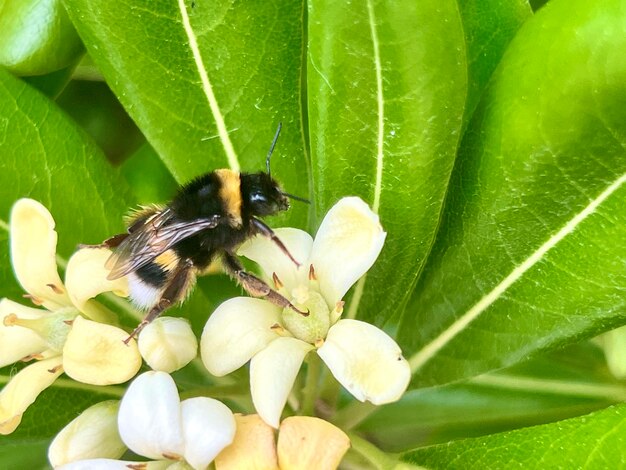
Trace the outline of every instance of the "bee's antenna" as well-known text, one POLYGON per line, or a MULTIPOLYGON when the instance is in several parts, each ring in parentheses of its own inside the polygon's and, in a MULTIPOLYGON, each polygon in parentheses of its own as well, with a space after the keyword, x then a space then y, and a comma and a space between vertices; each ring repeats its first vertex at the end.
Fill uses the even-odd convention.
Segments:
POLYGON ((282 195, 289 197, 288 198, 303 202, 309 204, 310 204, 310 202, 309 200, 302 197, 298 196, 283 192, 282 193, 281 191, 282 195))
POLYGON ((270 159, 273 152, 279 136, 282 128, 282 124, 283 123, 279 122, 278 127, 271 145, 266 158, 266 164, 267 174, 271 177, 270 163, 270 159))

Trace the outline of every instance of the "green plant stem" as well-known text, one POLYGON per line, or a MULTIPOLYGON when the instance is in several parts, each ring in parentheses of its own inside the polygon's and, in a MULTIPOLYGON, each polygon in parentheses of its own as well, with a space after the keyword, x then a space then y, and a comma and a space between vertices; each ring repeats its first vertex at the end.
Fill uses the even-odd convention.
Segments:
POLYGON ((395 456, 388 454, 384 452, 368 441, 356 434, 352 433, 348 433, 351 443, 352 450, 359 454, 375 468, 378 470, 407 470, 411 469, 415 470, 423 468, 401 462, 399 462, 395 456))
POLYGON ((195 388, 191 390, 180 393, 181 400, 191 398, 203 396, 219 399, 247 396, 249 392, 248 388, 240 384, 234 384, 232 385, 220 385, 195 388))
POLYGON ((316 402, 319 386, 319 380, 321 372, 321 360, 317 354, 313 353, 308 355, 307 359, 308 365, 305 386, 303 392, 303 398, 301 408, 301 414, 311 416, 314 414, 315 408, 315 400, 316 402))
POLYGON ((331 421, 339 427, 345 430, 349 430, 356 427, 378 408, 374 405, 368 402, 363 402, 353 401, 340 410, 331 421))
POLYGON ((338 402, 340 391, 340 385, 326 367, 322 379, 322 384, 319 396, 323 400, 327 407, 328 411, 328 416, 334 415, 338 402))

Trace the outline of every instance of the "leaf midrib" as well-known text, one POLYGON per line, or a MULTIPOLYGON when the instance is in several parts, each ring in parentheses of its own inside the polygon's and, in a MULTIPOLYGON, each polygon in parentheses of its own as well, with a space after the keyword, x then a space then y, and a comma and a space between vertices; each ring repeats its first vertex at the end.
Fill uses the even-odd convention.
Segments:
POLYGON ((626 182, 626 173, 620 176, 585 207, 567 222, 558 232, 553 235, 520 264, 516 267, 499 283, 438 336, 413 355, 409 360, 412 373, 417 372, 471 323, 493 304, 515 283, 553 248, 570 234, 589 216, 595 212, 600 205, 626 182))

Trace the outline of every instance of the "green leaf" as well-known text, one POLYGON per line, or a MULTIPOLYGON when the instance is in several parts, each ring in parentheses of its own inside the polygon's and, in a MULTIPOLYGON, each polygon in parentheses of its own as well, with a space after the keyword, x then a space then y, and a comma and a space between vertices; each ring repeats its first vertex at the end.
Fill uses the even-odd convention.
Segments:
POLYGON ((82 44, 63 7, 60 0, 1 0, 0 5, 0 64, 18 75, 38 75, 47 74, 69 66, 77 61, 82 54, 83 50, 82 44))
POLYGON ((461 469, 508 468, 516 467, 527 469, 566 468, 578 468, 595 469, 616 468, 623 459, 623 449, 626 444, 626 405, 619 405, 581 417, 552 424, 528 428, 481 438, 453 442, 405 453, 401 460, 431 468, 461 469))
MULTIPOLYGON (((0 152, 3 156, 3 170, 0 174, 0 221, 7 222, 11 206, 18 198, 29 197, 39 200, 50 210, 56 221, 56 229, 59 234, 58 253, 66 259, 80 243, 98 243, 111 235, 123 231, 122 216, 132 201, 132 196, 122 177, 108 165, 102 153, 91 140, 64 115, 53 102, 4 70, 0 70, 0 152)), ((11 269, 7 266, 1 269, 11 269)))
MULTIPOLYGON (((221 167, 256 171, 264 169, 266 154, 279 121, 283 121, 283 131, 273 161, 273 174, 284 183, 286 191, 307 196, 309 185, 301 122, 300 95, 303 7, 301 2, 270 1, 263 4, 244 2, 233 8, 230 2, 174 1, 169 2, 135 1, 66 0, 65 5, 90 54, 111 87, 178 182, 182 183, 204 172, 221 167)), ((291 210, 281 221, 303 226, 307 218, 307 209, 301 206, 291 210)))
POLYGON ((309 2, 308 53, 308 89, 309 129, 318 219, 340 198, 347 195, 359 195, 377 211, 388 234, 380 259, 358 286, 347 315, 360 318, 382 324, 401 309, 416 280, 419 271, 431 247, 455 154, 460 129, 466 90, 464 37, 456 1, 420 1, 379 2, 371 1, 356 3, 317 1, 309 2))
POLYGON ((434 250, 400 326, 399 338, 415 373, 413 386, 442 384, 519 362, 541 351, 552 349, 625 323, 626 302, 622 288, 626 283, 626 214, 623 203, 626 192, 626 65, 622 52, 626 46, 626 9, 621 1, 594 2, 553 0, 525 24, 509 47, 488 88, 463 141, 451 183, 442 224, 434 250))
POLYGON ((482 94, 492 74, 499 62, 506 48, 524 22, 531 17, 532 12, 527 0, 458 0, 467 46, 468 84, 467 102, 465 108, 465 121, 468 122, 475 109, 482 94))

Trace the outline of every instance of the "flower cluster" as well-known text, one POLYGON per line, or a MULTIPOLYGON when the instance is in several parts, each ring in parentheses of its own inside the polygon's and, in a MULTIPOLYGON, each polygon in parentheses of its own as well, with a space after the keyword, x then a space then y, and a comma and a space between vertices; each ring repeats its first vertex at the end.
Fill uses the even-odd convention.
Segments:
POLYGON ((51 385, 63 372, 79 382, 96 385, 106 385, 126 382, 137 373, 141 365, 141 358, 135 342, 126 347, 121 341, 128 335, 124 330, 102 322, 110 317, 106 309, 90 299, 101 292, 112 291, 124 295, 127 288, 123 280, 107 281, 103 263, 110 253, 106 250, 80 250, 68 261, 65 285, 58 275, 56 260, 56 236, 54 219, 43 205, 29 198, 17 201, 11 212, 10 227, 11 257, 16 277, 32 302, 45 309, 28 307, 7 299, 0 300, 0 367, 19 361, 36 361, 19 371, 0 392, 0 433, 9 434, 19 425, 23 413, 44 389, 51 385))
POLYGON ((306 232, 295 229, 277 229, 276 233, 296 259, 304 261, 298 269, 267 239, 257 237, 244 245, 238 252, 259 264, 268 279, 272 279, 276 288, 298 308, 310 314, 305 317, 290 309, 283 310, 264 300, 240 297, 232 299, 219 306, 209 319, 202 334, 201 347, 202 360, 209 371, 216 376, 226 375, 250 361, 250 377, 252 398, 258 413, 269 424, 277 428, 284 407, 305 356, 314 350, 321 357, 337 380, 357 399, 380 405, 398 400, 407 388, 410 378, 410 368, 399 347, 385 332, 367 323, 351 319, 340 319, 344 303, 342 299, 351 286, 371 267, 381 251, 386 235, 379 223, 378 218, 360 198, 350 197, 341 200, 329 211, 321 224, 314 241, 306 232))
POLYGON ((256 414, 234 415, 223 403, 204 396, 181 400, 171 374, 197 357, 198 343, 186 319, 161 317, 144 328, 137 341, 123 342, 128 333, 116 326, 116 316, 93 298, 108 291, 126 297, 128 293, 125 278, 109 282, 104 264, 110 253, 107 249, 80 249, 68 261, 64 284, 57 273, 55 223, 47 209, 34 200, 22 199, 13 206, 10 223, 11 255, 16 276, 31 301, 40 308, 28 307, 7 299, 0 300, 0 367, 19 361, 35 361, 19 371, 0 393, 0 433, 10 433, 17 427, 26 408, 64 372, 74 380, 93 385, 120 384, 135 377, 143 361, 155 371, 143 373, 130 384, 121 402, 109 401, 91 407, 64 428, 50 445, 49 459, 53 467, 66 469, 117 468, 206 468, 212 463, 218 470, 250 467, 253 463, 260 468, 336 468, 351 444, 346 434, 328 422, 312 416, 295 416, 281 420, 284 408, 307 354, 318 354, 336 380, 358 400, 380 405, 398 400, 409 385, 410 369, 394 339, 369 323, 342 317, 346 292, 372 266, 382 249, 386 235, 377 217, 360 198, 343 198, 327 213, 314 240, 306 232, 288 228, 275 231, 301 265, 298 269, 274 244, 259 236, 242 245, 239 253, 258 263, 268 281, 301 312, 280 308, 262 299, 240 297, 228 300, 214 311, 204 328, 200 344, 202 362, 211 374, 222 377, 250 362, 250 390, 256 414), (119 460, 128 449, 151 460, 147 463, 119 460))

